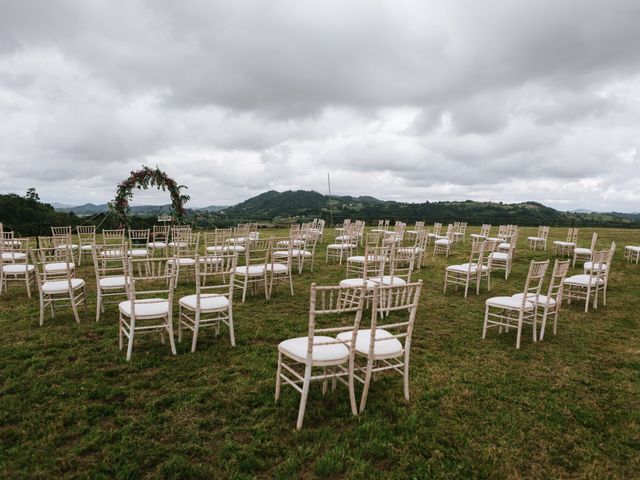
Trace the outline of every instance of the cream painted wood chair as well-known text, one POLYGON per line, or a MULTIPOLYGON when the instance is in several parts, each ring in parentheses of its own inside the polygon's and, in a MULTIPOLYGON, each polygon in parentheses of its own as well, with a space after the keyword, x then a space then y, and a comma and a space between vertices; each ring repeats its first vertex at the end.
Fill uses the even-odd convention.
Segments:
POLYGON ((447 233, 444 237, 440 237, 434 241, 433 256, 442 255, 449 256, 453 247, 454 241, 454 227, 451 223, 447 228, 447 233))
POLYGON ((218 336, 221 325, 226 325, 229 330, 231 346, 235 346, 235 337, 233 317, 233 295, 235 271, 237 264, 237 255, 233 253, 216 253, 196 257, 196 293, 179 299, 179 309, 178 342, 182 341, 183 329, 191 330, 192 334, 191 352, 195 352, 200 329, 210 327, 214 329, 216 336, 218 336))
POLYGON ((357 250, 358 242, 358 234, 357 229, 349 224, 343 228, 341 235, 337 236, 334 243, 327 245, 325 261, 328 264, 330 259, 334 260, 338 260, 339 264, 342 264, 343 260, 353 255, 354 250, 357 250))
POLYGON ((425 222, 423 221, 416 221, 416 222, 413 229, 411 230, 406 231, 406 234, 410 237, 415 237, 421 232, 425 230, 425 222))
POLYGON ((267 272, 269 286, 268 297, 270 299, 272 295, 274 285, 281 283, 288 283, 292 297, 294 294, 292 272, 292 266, 294 257, 293 252, 294 248, 298 248, 304 246, 304 242, 301 237, 301 233, 299 232, 292 237, 283 239, 273 238, 271 240, 272 247, 268 261, 265 267, 267 272), (285 255, 275 255, 273 245, 282 245, 281 241, 286 244, 281 248, 288 253, 285 255), (300 244, 301 239, 303 244, 300 244))
MULTIPOLYGON (((513 241, 508 244, 509 246, 507 250, 502 252, 498 251, 491 252, 488 256, 489 263, 489 275, 491 275, 491 272, 498 270, 504 270, 505 274, 505 280, 508 279, 511 272, 513 260, 515 245, 513 241)), ((491 240, 492 242, 495 240, 491 240)))
POLYGON ((553 247, 554 255, 559 255, 563 257, 571 257, 575 248, 579 232, 579 228, 569 228, 566 241, 553 241, 553 247))
POLYGON ((80 324, 80 317, 78 311, 79 306, 83 305, 86 314, 86 285, 83 279, 75 278, 75 271, 72 265, 73 254, 71 248, 64 249, 58 248, 53 249, 47 248, 34 249, 30 251, 32 255, 32 262, 35 267, 36 277, 39 292, 40 312, 39 326, 44 324, 44 313, 47 308, 51 308, 51 317, 55 318, 55 309, 60 306, 69 305, 72 309, 76 322, 80 324))
POLYGON ((442 227, 442 223, 436 222, 433 227, 433 231, 428 234, 427 237, 427 245, 429 245, 433 242, 440 237, 442 227))
POLYGON ((484 256, 485 240, 477 239, 479 240, 472 241, 472 245, 469 260, 467 263, 456 265, 451 265, 445 268, 444 291, 445 295, 447 290, 447 284, 455 285, 457 290, 458 286, 464 286, 464 298, 467 298, 469 287, 471 283, 475 283, 476 287, 476 294, 480 294, 480 285, 484 268, 487 278, 489 267, 483 264, 484 256))
POLYGON ((454 232, 454 242, 458 242, 462 239, 463 245, 466 241, 466 236, 467 222, 459 222, 455 231, 454 232))
POLYGON ((415 239, 412 245, 402 246, 404 247, 398 247, 397 251, 404 252, 413 252, 415 255, 415 268, 421 269, 424 262, 427 250, 427 242, 429 233, 428 229, 424 229, 415 235, 415 239))
POLYGON ((640 245, 629 245, 625 247, 624 258, 627 262, 632 263, 638 264, 640 261, 640 245))
POLYGON ((19 238, 11 237, 10 241, 4 242, 0 242, 0 296, 3 292, 8 292, 8 283, 19 283, 25 285, 28 297, 31 298, 31 289, 36 286, 35 269, 35 265, 29 263, 29 238, 19 238))
POLYGON ((610 249, 594 252, 591 261, 591 268, 585 273, 568 277, 564 281, 564 295, 569 305, 574 300, 585 302, 585 313, 588 312, 589 305, 591 301, 594 309, 598 309, 598 298, 602 294, 603 305, 606 306, 606 297, 608 281, 612 258, 615 251, 615 242, 610 249))
POLYGON ((513 327, 517 327, 516 342, 516 348, 520 348, 522 328, 525 323, 533 326, 533 341, 537 342, 537 316, 538 300, 543 283, 545 274, 549 264, 549 260, 540 262, 531 261, 527 277, 521 298, 515 298, 511 296, 503 296, 488 298, 485 303, 485 313, 482 337, 485 340, 488 328, 498 327, 500 333, 504 330, 508 331, 513 327))
POLYGON ((275 402, 279 400, 283 381, 301 394, 296 429, 302 429, 310 385, 314 381, 321 381, 323 394, 328 391, 328 381, 332 381, 332 391, 338 381, 347 385, 353 415, 359 414, 356 402, 353 368, 355 356, 355 349, 350 349, 347 345, 356 345, 358 332, 364 308, 365 288, 359 288, 328 286, 317 286, 314 282, 311 286, 307 336, 288 339, 279 343, 275 393, 275 402), (347 333, 347 339, 339 340, 336 335, 347 333))
POLYGON ((127 292, 126 287, 128 271, 128 256, 124 247, 120 249, 114 249, 112 244, 106 245, 94 245, 92 249, 93 263, 96 276, 96 322, 100 321, 100 316, 104 312, 106 304, 118 304, 127 297, 127 292), (110 252, 105 255, 104 252, 110 252))
POLYGON ((267 266, 270 262, 271 258, 272 244, 271 239, 260 239, 247 243, 243 253, 244 265, 238 265, 235 270, 234 286, 242 291, 242 301, 244 304, 248 290, 251 289, 252 293, 256 292, 258 288, 263 288, 265 293, 265 299, 269 299, 269 280, 267 266))
POLYGON ((549 226, 539 226, 538 231, 536 236, 531 236, 527 237, 527 242, 529 250, 538 250, 538 248, 545 251, 547 250, 547 241, 549 233, 549 226))
POLYGON ((350 257, 347 262, 346 274, 347 278, 340 281, 340 286, 345 287, 365 287, 369 288, 378 284, 368 280, 371 278, 378 278, 384 275, 385 266, 389 259, 390 248, 388 246, 374 247, 367 246, 363 256, 350 257))
POLYGON ((119 349, 123 350, 125 336, 127 340, 127 348, 126 357, 127 361, 131 360, 133 346, 135 337, 142 334, 155 334, 160 333, 162 344, 167 333, 172 354, 176 355, 173 327, 173 297, 177 264, 174 258, 155 257, 150 259, 137 259, 127 258, 127 278, 126 287, 128 299, 119 303, 119 349), (150 268, 145 267, 150 264, 150 268))
POLYGON ((354 344, 355 359, 364 360, 365 365, 359 366, 353 361, 352 377, 363 385, 359 413, 364 412, 372 379, 377 378, 383 372, 398 372, 403 378, 403 390, 405 402, 410 400, 409 376, 410 357, 412 336, 422 287, 422 280, 417 282, 399 286, 381 286, 373 289, 373 295, 370 328, 358 330, 353 343, 353 336, 348 331, 338 334, 336 338, 350 346, 354 344))
POLYGON ((591 261, 594 250, 595 251, 598 235, 595 231, 592 235, 591 243, 589 248, 581 247, 576 246, 573 251, 573 261, 572 266, 575 267, 577 260, 585 261, 591 261))
POLYGON ((151 235, 150 242, 148 243, 148 247, 154 256, 156 252, 160 252, 160 254, 165 256, 167 255, 170 230, 170 225, 154 225, 151 235))
POLYGON ((129 229, 128 233, 129 235, 129 244, 128 255, 136 259, 140 259, 149 258, 151 255, 151 250, 149 246, 150 240, 150 229, 137 229, 135 230, 129 229))
POLYGON ((72 239, 72 226, 65 226, 53 227, 52 225, 51 229, 52 237, 57 239, 55 248, 61 249, 63 250, 70 249, 72 254, 71 260, 75 263, 75 256, 79 249, 78 244, 74 243, 72 239))
MULTIPOLYGON (((554 267, 551 276, 547 294, 537 296, 537 314, 541 321, 539 340, 543 341, 547 320, 549 316, 553 316, 553 335, 557 335, 557 324, 558 316, 562 301, 563 287, 563 283, 569 270, 570 264, 570 260, 560 261, 556 259, 554 263, 554 267)), ((516 299, 522 299, 524 293, 519 293, 511 296, 516 299)), ((529 296, 530 301, 534 296, 529 296)))
POLYGON ((175 258, 177 272, 175 276, 176 287, 181 275, 186 274, 187 279, 195 278, 195 267, 196 261, 195 259, 199 252, 199 245, 200 233, 193 233, 192 231, 182 230, 172 235, 173 242, 170 242, 170 250, 172 258, 175 258))
POLYGON ((79 250, 78 257, 78 265, 80 266, 82 262, 84 256, 87 255, 92 259, 92 252, 93 248, 96 243, 96 229, 95 225, 78 225, 77 228, 77 234, 79 250))
POLYGON ((479 233, 474 233, 470 234, 470 238, 473 240, 485 240, 489 237, 491 228, 491 224, 482 224, 481 228, 479 233))

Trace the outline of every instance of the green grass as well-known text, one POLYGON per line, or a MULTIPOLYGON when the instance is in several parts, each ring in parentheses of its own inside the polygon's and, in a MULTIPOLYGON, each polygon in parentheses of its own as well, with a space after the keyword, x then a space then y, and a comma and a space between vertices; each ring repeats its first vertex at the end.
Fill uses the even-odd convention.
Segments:
MULTIPOLYGON (((640 473, 640 266, 622 262, 623 245, 640 242, 638 230, 598 229, 600 249, 614 240, 619 244, 610 279, 608 305, 585 315, 580 304, 562 308, 557 337, 548 332, 544 342, 533 345, 530 330, 525 330, 521 350, 515 350, 515 331, 500 335, 494 331, 480 340, 486 291, 463 300, 462 291, 442 293, 444 265, 466 261, 468 246, 457 245, 451 258, 431 258, 415 276, 426 282, 413 339, 411 362, 411 403, 403 402, 401 376, 385 375, 372 385, 364 415, 352 418, 345 387, 323 398, 318 384, 312 386, 303 431, 294 431, 300 395, 285 386, 279 405, 273 401, 278 342, 306 334, 309 283, 334 284, 344 277, 344 267, 324 264, 324 247, 317 253, 316 272, 294 277, 296 295, 292 298, 282 284, 268 303, 259 295, 235 306, 237 347, 230 347, 227 335, 215 338, 208 329, 200 336, 197 353, 189 354, 189 337, 179 345, 177 357, 155 336, 143 337, 135 344, 131 363, 117 347, 117 311, 112 304, 97 325, 94 320, 94 295, 90 295, 89 315, 77 326, 68 310, 60 310, 55 320, 47 318, 43 327, 37 326, 38 304, 16 285, 0 297, 0 477, 6 478, 441 478, 637 478, 640 473)), ((551 253, 527 251, 524 239, 536 231, 527 227, 522 233, 513 275, 505 282, 499 271, 494 277, 491 295, 511 294, 521 290, 530 259, 551 258, 551 253)), ((86 279, 93 294, 93 268, 83 266, 78 275, 86 279)), ((566 236, 566 228, 553 228, 550 241, 566 236)), ((591 232, 583 228, 579 243, 588 244, 591 232)), ((178 296, 191 292, 191 285, 180 285, 178 296)))

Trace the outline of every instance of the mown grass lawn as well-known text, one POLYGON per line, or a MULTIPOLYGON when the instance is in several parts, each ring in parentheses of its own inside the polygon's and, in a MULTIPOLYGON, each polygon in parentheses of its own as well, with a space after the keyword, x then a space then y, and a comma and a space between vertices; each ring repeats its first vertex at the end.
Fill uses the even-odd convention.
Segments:
MULTIPOLYGON (((273 399, 278 343, 285 338, 306 335, 309 283, 334 284, 344 277, 344 267, 324 264, 324 247, 317 252, 315 272, 294 277, 296 296, 292 297, 282 285, 268 303, 259 295, 235 306, 237 347, 231 348, 226 334, 216 338, 207 329, 200 337, 197 354, 189 353, 190 341, 179 344, 177 357, 155 336, 142 337, 135 345, 131 363, 117 347, 117 312, 112 304, 98 325, 94 320, 95 296, 90 294, 89 314, 78 326, 67 309, 38 327, 38 304, 16 285, 0 298, 0 476, 4 478, 437 478, 640 478, 640 266, 622 262, 623 245, 640 243, 640 231, 597 228, 600 249, 615 240, 618 246, 609 285, 608 305, 586 314, 577 303, 562 309, 556 338, 548 331, 544 342, 532 344, 530 330, 524 330, 522 349, 515 350, 515 331, 500 335, 492 330, 485 341, 480 339, 486 290, 463 300, 462 291, 442 293, 444 265, 466 261, 469 244, 456 246, 453 257, 430 259, 414 277, 426 282, 413 339, 411 362, 411 403, 403 402, 401 376, 385 375, 372 385, 365 414, 352 418, 345 387, 323 398, 318 384, 313 385, 302 432, 294 431, 300 395, 285 386, 279 405, 273 399)), ((551 252, 529 252, 524 239, 537 229, 523 229, 513 273, 507 282, 499 272, 494 275, 491 295, 511 294, 521 290, 530 259, 552 258, 551 252)), ((92 294, 95 281, 92 267, 82 266, 78 274, 87 280, 92 294)), ((552 228, 549 240, 564 239, 566 228, 552 228)), ((592 229, 581 229, 580 244, 588 245, 592 229)), ((178 296, 191 292, 191 285, 180 285, 178 296)), ((261 231, 263 237, 285 231, 261 231)))

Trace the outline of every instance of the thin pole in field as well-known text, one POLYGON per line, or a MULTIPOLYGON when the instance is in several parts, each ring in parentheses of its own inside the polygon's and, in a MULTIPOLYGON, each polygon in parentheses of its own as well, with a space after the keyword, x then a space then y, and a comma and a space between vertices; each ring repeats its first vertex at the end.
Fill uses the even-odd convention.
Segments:
POLYGON ((332 228, 333 226, 333 220, 332 201, 331 189, 330 180, 330 175, 331 174, 327 173, 328 184, 329 196, 329 202, 330 218, 330 222, 332 228))

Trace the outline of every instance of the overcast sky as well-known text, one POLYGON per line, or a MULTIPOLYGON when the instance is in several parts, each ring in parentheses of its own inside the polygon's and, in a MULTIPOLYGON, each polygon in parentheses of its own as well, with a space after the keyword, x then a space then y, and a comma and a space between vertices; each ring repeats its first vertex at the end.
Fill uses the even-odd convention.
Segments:
MULTIPOLYGON (((384 199, 423 201, 475 199, 511 202, 533 200, 561 209, 640 211, 640 0, 426 1, 190 1, 0 1, 0 192, 22 192, 35 186, 43 200, 73 204, 106 202, 114 196, 116 183, 143 164, 159 167, 189 188, 192 206, 232 204, 267 190, 314 189, 326 194, 329 171, 334 194, 372 195, 384 199)), ((166 192, 136 193, 134 204, 168 202, 166 192)))

